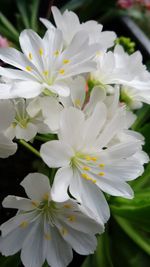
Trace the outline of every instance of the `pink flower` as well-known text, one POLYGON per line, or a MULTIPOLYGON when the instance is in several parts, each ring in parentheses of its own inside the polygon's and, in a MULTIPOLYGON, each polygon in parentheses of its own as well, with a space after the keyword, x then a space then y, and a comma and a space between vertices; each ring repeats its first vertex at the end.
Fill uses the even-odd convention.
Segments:
POLYGON ((134 2, 133 0, 118 0, 118 3, 117 1, 118 6, 122 8, 127 9, 133 6, 134 2))
POLYGON ((0 49, 2 46, 2 48, 10 46, 9 45, 9 44, 8 40, 0 35, 0 49))

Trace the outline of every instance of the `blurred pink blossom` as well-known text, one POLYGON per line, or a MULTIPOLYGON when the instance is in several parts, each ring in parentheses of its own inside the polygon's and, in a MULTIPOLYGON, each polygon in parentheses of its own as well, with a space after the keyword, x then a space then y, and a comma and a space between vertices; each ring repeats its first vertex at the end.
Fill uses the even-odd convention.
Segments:
POLYGON ((133 0, 118 0, 118 3, 117 1, 118 6, 122 8, 127 9, 133 6, 134 2, 133 0))
POLYGON ((3 47, 8 47, 9 45, 9 44, 8 40, 0 35, 0 47, 5 48, 3 47))

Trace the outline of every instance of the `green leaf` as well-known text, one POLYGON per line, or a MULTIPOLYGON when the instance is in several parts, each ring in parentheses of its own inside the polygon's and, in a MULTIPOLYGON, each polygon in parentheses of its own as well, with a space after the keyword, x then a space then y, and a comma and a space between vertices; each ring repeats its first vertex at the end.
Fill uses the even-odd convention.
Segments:
POLYGON ((19 254, 15 254, 17 255, 10 256, 8 257, 0 256, 0 267, 19 267, 20 262, 20 258, 19 254))
POLYGON ((150 257, 133 241, 130 238, 122 229, 117 223, 117 222, 112 219, 111 220, 111 231, 109 237, 110 235, 111 243, 111 250, 112 260, 114 264, 115 267, 119 267, 123 266, 128 267, 149 267, 149 261, 150 257))
POLYGON ((135 225, 136 224, 131 223, 127 220, 118 216, 114 216, 115 219, 120 226, 123 230, 137 245, 149 255, 150 255, 150 240, 149 236, 144 233, 138 229, 135 225))
POLYGON ((7 18, 0 12, 0 21, 5 27, 6 28, 9 30, 12 35, 14 35, 14 37, 18 39, 19 38, 19 34, 16 30, 15 28, 7 18))
POLYGON ((136 114, 137 114, 137 118, 135 122, 132 127, 132 130, 139 130, 145 123, 150 117, 150 106, 148 104, 144 104, 143 108, 142 108, 139 110, 138 110, 136 114))
POLYGON ((24 24, 25 28, 30 28, 29 15, 27 11, 27 5, 26 1, 22 0, 23 1, 17 0, 16 0, 17 6, 19 11, 21 15, 22 20, 24 24))
POLYGON ((40 0, 32 0, 31 9, 30 7, 31 13, 31 20, 30 24, 32 29, 36 31, 37 31, 38 27, 38 12, 39 8, 40 0))
POLYGON ((109 241, 110 243, 109 236, 107 230, 102 234, 103 235, 98 236, 97 241, 98 243, 96 251, 93 255, 88 256, 82 265, 82 267, 107 267, 113 267, 113 265, 110 254, 110 246, 109 241))

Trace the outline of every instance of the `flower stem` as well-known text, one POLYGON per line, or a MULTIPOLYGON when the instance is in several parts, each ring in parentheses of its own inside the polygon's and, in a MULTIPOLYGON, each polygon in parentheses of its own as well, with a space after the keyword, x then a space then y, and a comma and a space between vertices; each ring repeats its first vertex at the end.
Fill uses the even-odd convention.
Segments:
POLYGON ((19 142, 21 145, 22 145, 27 149, 37 156, 41 158, 41 156, 38 150, 37 150, 31 145, 24 140, 20 139, 19 142))

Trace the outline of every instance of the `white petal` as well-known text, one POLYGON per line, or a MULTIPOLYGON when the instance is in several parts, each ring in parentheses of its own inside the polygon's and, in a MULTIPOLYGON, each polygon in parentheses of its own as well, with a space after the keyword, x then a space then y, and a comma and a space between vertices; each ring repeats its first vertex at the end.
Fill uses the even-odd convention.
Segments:
POLYGON ((109 142, 115 135, 118 132, 124 128, 125 122, 124 109, 120 108, 110 121, 106 125, 103 131, 100 135, 97 141, 97 145, 100 147, 105 147, 109 142))
POLYGON ((52 29, 50 28, 55 29, 54 25, 48 20, 43 18, 40 18, 40 21, 44 24, 47 29, 52 29))
POLYGON ((65 97, 69 96, 70 92, 70 90, 67 84, 62 81, 56 81, 57 82, 52 85, 50 87, 49 85, 49 89, 53 92, 61 96, 65 97))
MULTIPOLYGON (((75 230, 67 225, 67 227, 64 223, 64 228, 65 228, 67 232, 63 236, 63 237, 71 246, 76 252, 82 255, 87 255, 93 253, 94 253, 95 249, 96 249, 97 241, 95 236, 93 235, 88 234, 78 231, 75 230)), ((61 232, 61 229, 60 230, 61 232)))
POLYGON ((131 199, 134 197, 134 193, 132 189, 127 183, 116 180, 117 181, 108 180, 105 176, 104 179, 99 181, 100 180, 97 180, 97 184, 100 188, 103 191, 109 194, 114 196, 118 196, 126 198, 131 199))
POLYGON ((28 233, 29 229, 28 227, 26 228, 24 228, 18 227, 7 235, 3 237, 1 235, 0 240, 0 250, 2 254, 3 255, 7 256, 12 255, 18 252, 22 247, 22 245, 28 233))
POLYGON ((51 227, 53 228, 49 229, 49 233, 51 237, 51 240, 48 240, 47 243, 47 249, 46 258, 49 265, 53 267, 66 267, 71 261, 73 257, 71 246, 64 240, 63 239, 58 231, 55 227, 51 227))
POLYGON ((23 128, 18 125, 17 125, 15 129, 16 131, 16 138, 19 139, 23 139, 28 142, 29 141, 37 134, 37 126, 29 122, 25 128, 23 128))
POLYGON ((6 130, 9 127, 13 120, 15 116, 15 112, 12 104, 9 100, 3 100, 5 101, 0 101, 0 131, 6 130))
POLYGON ((0 134, 0 157, 2 158, 6 158, 12 155, 16 152, 17 148, 17 144, 12 142, 11 140, 6 137, 1 133, 0 134))
POLYGON ((33 226, 29 233, 28 234, 23 244, 22 250, 21 253, 21 259, 24 265, 28 267, 41 267, 43 264, 45 260, 43 253, 43 247, 44 239, 43 226, 41 221, 39 219, 33 226))
POLYGON ((26 98, 32 98, 37 96, 41 93, 43 89, 43 85, 37 82, 31 81, 21 81, 17 82, 14 82, 13 87, 12 85, 11 91, 10 93, 13 98, 21 97, 26 98))
POLYGON ((72 178, 71 184, 69 188, 70 189, 70 193, 81 203, 85 209, 86 213, 89 217, 91 216, 90 211, 90 209, 93 215, 94 213, 94 219, 98 221, 99 223, 103 225, 109 218, 110 214, 108 205, 102 193, 98 188, 96 185, 89 181, 83 180, 83 178, 81 178, 77 172, 76 172, 73 179, 72 178), (88 207, 88 209, 85 208, 88 207))
POLYGON ((19 197, 8 195, 10 196, 8 196, 4 199, 2 203, 3 207, 7 208, 11 208, 23 210, 27 211, 32 210, 35 208, 30 200, 26 198, 19 197))
POLYGON ((53 183, 52 192, 51 190, 52 199, 57 202, 67 201, 65 200, 69 199, 69 196, 67 192, 70 182, 70 181, 73 177, 73 173, 71 168, 69 167, 63 167, 58 170, 55 176, 55 178, 53 183))
POLYGON ((67 109, 64 109, 61 114, 60 127, 60 131, 59 136, 60 134, 60 139, 67 144, 69 144, 77 149, 78 144, 80 147, 82 143, 81 129, 83 128, 84 120, 84 113, 78 109, 71 107, 67 109))
POLYGON ((60 114, 63 108, 55 98, 51 97, 43 97, 40 102, 43 115, 45 119, 44 121, 49 127, 51 131, 56 132, 59 128, 59 126, 60 114))
POLYGON ((97 102, 101 102, 105 99, 106 95, 106 93, 104 89, 99 86, 95 86, 92 90, 89 101, 86 105, 84 109, 84 112, 88 115, 90 115, 95 107, 97 103, 97 102))
POLYGON ((85 90, 86 86, 86 82, 84 78, 81 76, 79 76, 70 82, 71 94, 71 98, 74 105, 76 107, 81 109, 83 105, 84 104, 86 91, 85 90))
POLYGON ((44 161, 49 167, 56 168, 60 167, 67 166, 70 164, 70 161, 74 153, 72 149, 69 145, 66 144, 56 140, 57 141, 50 141, 42 145, 41 148, 40 152, 41 156, 44 161))
POLYGON ((98 135, 106 120, 107 112, 105 104, 102 102, 98 102, 95 107, 91 116, 85 121, 84 130, 84 136, 85 134, 84 141, 87 146, 89 145, 87 144, 91 145, 91 143, 95 142, 96 138, 98 135))
POLYGON ((28 197, 32 199, 32 200, 36 200, 41 201, 45 198, 46 195, 50 196, 50 186, 48 177, 40 173, 29 173, 31 174, 27 175, 21 183, 21 184, 24 188, 28 197))

